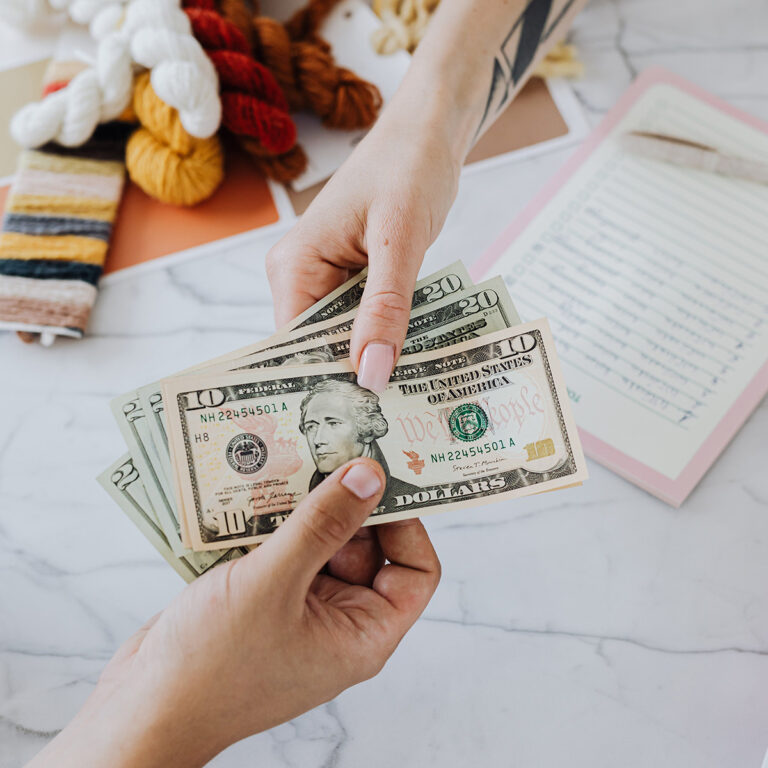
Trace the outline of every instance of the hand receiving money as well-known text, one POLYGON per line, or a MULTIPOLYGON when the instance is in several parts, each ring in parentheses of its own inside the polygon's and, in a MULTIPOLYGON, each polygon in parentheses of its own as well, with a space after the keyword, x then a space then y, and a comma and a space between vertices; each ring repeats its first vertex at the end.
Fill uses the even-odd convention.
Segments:
MULTIPOLYGON (((267 256, 267 271, 275 303, 275 321, 280 327, 340 284, 348 273, 369 264, 369 273, 350 340, 350 357, 363 387, 381 392, 400 352, 411 305, 410 299, 425 252, 438 235, 455 196, 465 148, 459 130, 449 130, 443 125, 423 136, 413 134, 413 116, 387 109, 348 159, 329 181, 298 222, 267 256)), ((419 108, 425 107, 422 93, 419 108)))

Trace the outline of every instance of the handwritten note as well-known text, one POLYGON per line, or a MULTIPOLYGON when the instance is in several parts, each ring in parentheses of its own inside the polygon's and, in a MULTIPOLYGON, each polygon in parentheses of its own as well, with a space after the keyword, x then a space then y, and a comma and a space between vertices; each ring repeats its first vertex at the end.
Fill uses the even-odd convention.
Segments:
POLYGON ((643 130, 680 136, 740 156, 768 162, 768 136, 670 84, 657 84, 645 91, 606 138, 508 248, 497 262, 524 321, 546 315, 551 323, 579 426, 632 458, 672 479, 678 476, 705 439, 768 358, 768 186, 674 166, 629 155, 621 150, 616 137, 628 130, 643 130))

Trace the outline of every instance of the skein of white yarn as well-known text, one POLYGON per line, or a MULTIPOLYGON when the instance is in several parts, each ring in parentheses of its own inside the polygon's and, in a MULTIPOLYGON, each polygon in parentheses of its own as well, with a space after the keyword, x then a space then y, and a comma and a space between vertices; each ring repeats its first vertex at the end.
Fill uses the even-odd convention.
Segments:
POLYGON ((121 8, 119 0, 48 0, 52 3, 67 4, 67 12, 90 24, 91 30, 99 40, 96 65, 80 73, 65 87, 41 101, 27 105, 18 112, 11 121, 11 134, 24 147, 35 147, 53 140, 65 146, 79 146, 88 140, 99 123, 118 118, 131 99, 134 62, 152 70, 152 84, 160 99, 178 110, 182 124, 191 135, 204 139, 216 132, 220 123, 221 105, 215 68, 191 33, 191 25, 178 0, 130 0, 121 8))
POLYGON ((128 0, 48 0, 51 6, 57 10, 66 11, 72 20, 76 23, 89 26, 92 35, 97 39, 105 37, 108 32, 115 31, 120 25, 124 12, 123 7, 128 0))
POLYGON ((12 26, 24 29, 30 28, 44 19, 52 13, 52 9, 47 0, 0 0, 0 17, 12 26))
MULTIPOLYGON (((0 0, 0 18, 14 26, 26 29, 32 27, 59 12, 66 12, 72 20, 79 24, 91 25, 98 16, 105 15, 111 19, 111 30, 116 29, 122 14, 122 6, 129 0, 0 0)), ((103 23, 101 28, 106 32, 103 23)))
POLYGON ((130 32, 135 26, 137 32, 131 35, 131 54, 135 62, 151 70, 151 84, 160 99, 178 110, 181 123, 191 135, 200 138, 206 138, 217 132, 221 119, 221 103, 216 69, 201 46, 193 35, 189 18, 173 0, 136 0, 127 9, 124 28, 130 32), (174 5, 173 17, 175 24, 152 23, 150 17, 159 13, 164 2, 169 10, 174 5))

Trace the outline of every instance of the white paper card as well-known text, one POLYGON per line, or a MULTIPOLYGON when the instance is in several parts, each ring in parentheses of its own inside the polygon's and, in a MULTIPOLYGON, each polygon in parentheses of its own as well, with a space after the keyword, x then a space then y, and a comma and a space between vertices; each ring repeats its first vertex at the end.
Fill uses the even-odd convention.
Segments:
POLYGON ((571 177, 497 261, 523 320, 546 315, 552 326, 579 427, 669 478, 676 478, 768 357, 768 186, 630 156, 619 149, 616 136, 628 130, 642 130, 682 137, 743 157, 768 161, 768 136, 670 84, 656 84, 640 97, 613 131, 571 177))

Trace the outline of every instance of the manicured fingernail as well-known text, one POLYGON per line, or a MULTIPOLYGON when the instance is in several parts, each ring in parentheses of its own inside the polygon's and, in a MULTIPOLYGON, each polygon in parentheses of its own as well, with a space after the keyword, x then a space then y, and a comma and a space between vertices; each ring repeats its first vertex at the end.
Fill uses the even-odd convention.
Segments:
POLYGON ((394 348, 390 344, 378 342, 371 342, 365 348, 361 357, 357 380, 359 385, 374 392, 381 392, 385 390, 392 372, 394 361, 394 348))
POLYGON ((367 464, 355 464, 345 473, 340 482, 344 486, 356 496, 361 499, 367 499, 374 495, 381 489, 381 482, 379 477, 375 470, 367 464))

